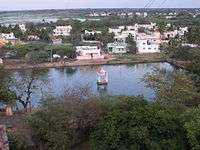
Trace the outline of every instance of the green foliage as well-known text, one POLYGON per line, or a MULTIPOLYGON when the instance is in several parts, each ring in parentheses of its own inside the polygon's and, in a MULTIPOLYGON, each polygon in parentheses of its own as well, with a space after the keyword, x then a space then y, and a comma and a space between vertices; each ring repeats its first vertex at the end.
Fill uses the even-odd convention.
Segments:
POLYGON ((141 149, 145 150, 166 149, 185 149, 186 147, 183 128, 179 125, 179 121, 175 113, 167 108, 163 107, 158 104, 153 104, 149 103, 140 97, 123 97, 116 99, 114 106, 112 103, 111 107, 100 122, 97 127, 92 134, 90 138, 92 150, 116 150, 141 149))
POLYGON ((25 37, 23 33, 19 27, 19 25, 15 25, 14 29, 13 27, 13 32, 16 38, 24 39, 25 37))
POLYGON ((45 51, 32 51, 28 53, 27 52, 26 58, 28 62, 32 63, 36 63, 47 62, 48 60, 48 58, 50 58, 49 54, 45 51))
POLYGON ((11 105, 16 103, 16 99, 17 99, 16 93, 12 91, 4 86, 1 85, 0 88, 0 102, 11 105))
POLYGON ((187 39, 189 43, 198 44, 200 44, 200 27, 198 26, 196 27, 190 28, 188 33, 186 35, 187 39))
POLYGON ((49 41, 50 39, 49 32, 45 29, 41 29, 38 35, 41 40, 45 41, 49 41))
POLYGON ((135 54, 137 53, 137 49, 136 42, 134 40, 132 35, 131 34, 126 38, 126 42, 129 46, 129 52, 135 54))
POLYGON ((153 89, 156 93, 156 99, 164 104, 169 105, 182 105, 188 107, 198 106, 200 103, 200 95, 198 91, 198 89, 195 85, 194 81, 192 80, 191 76, 184 74, 186 73, 176 71, 170 72, 165 71, 167 70, 163 70, 155 69, 153 73, 149 74, 147 74, 144 78, 145 83, 146 81, 147 86, 153 89))
POLYGON ((184 127, 185 129, 188 141, 191 150, 198 150, 200 147, 200 109, 199 107, 194 109, 189 110, 185 113, 182 115, 184 127))
POLYGON ((29 140, 28 142, 28 138, 27 135, 17 132, 13 132, 9 131, 10 132, 7 132, 8 137, 9 145, 10 150, 25 150, 29 149, 27 148, 30 142, 29 140))
POLYGON ((190 64, 189 62, 188 66, 186 66, 189 71, 195 74, 200 75, 200 66, 199 68, 200 64, 200 60, 199 62, 200 56, 200 49, 192 49, 189 53, 189 55, 188 53, 190 64))
POLYGON ((33 139, 35 139, 35 142, 40 142, 44 144, 43 146, 48 148, 50 150, 66 150, 70 149, 73 139, 72 133, 73 133, 72 129, 70 128, 70 124, 69 115, 70 115, 63 105, 56 103, 52 104, 48 104, 46 108, 42 110, 30 115, 27 119, 27 122, 31 128, 32 129, 33 139))
POLYGON ((76 57, 73 55, 75 55, 75 51, 73 47, 71 46, 73 45, 68 44, 65 44, 61 45, 56 45, 46 46, 45 49, 47 51, 51 51, 51 49, 53 54, 57 54, 61 56, 67 56, 68 58, 72 58, 76 57))

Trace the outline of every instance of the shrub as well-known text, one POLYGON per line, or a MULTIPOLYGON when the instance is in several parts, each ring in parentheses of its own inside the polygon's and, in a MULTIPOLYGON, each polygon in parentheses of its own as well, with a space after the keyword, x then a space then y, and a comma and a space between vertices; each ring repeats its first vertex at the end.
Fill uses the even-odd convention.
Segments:
POLYGON ((90 138, 91 146, 93 150, 113 150, 144 149, 153 149, 151 150, 160 149, 185 149, 186 147, 184 136, 184 129, 180 126, 178 117, 171 111, 163 107, 158 104, 153 104, 146 102, 143 98, 139 97, 132 97, 134 98, 126 97, 120 97, 122 98, 116 99, 117 103, 113 105, 111 110, 107 112, 103 120, 99 123, 97 127, 92 134, 90 138))

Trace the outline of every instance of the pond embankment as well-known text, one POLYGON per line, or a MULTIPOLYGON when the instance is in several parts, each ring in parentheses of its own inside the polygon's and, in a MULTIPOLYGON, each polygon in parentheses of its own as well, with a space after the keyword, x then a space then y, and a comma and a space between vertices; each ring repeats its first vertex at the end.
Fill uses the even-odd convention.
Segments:
POLYGON ((53 68, 66 67, 85 66, 101 65, 105 65, 121 64, 127 64, 142 63, 146 63, 161 62, 165 62, 166 60, 162 55, 156 54, 145 54, 141 55, 134 55, 120 56, 115 57, 117 56, 108 59, 104 59, 88 60, 79 60, 71 61, 63 62, 65 61, 54 62, 50 62, 34 64, 27 63, 23 62, 23 63, 16 60, 13 60, 5 61, 4 68, 12 70, 13 69, 25 69, 44 68, 53 68))

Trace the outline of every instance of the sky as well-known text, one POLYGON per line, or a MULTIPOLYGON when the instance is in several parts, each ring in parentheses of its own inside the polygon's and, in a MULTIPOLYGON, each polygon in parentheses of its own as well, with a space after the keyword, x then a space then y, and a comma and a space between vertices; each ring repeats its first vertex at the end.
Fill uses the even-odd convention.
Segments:
MULTIPOLYGON (((9 10, 29 10, 48 9, 61 9, 82 8, 143 8, 150 0, 0 0, 0 11, 9 10)), ((155 0, 152 6, 153 7, 155 8, 160 7, 158 6, 162 4, 162 2, 166 1, 162 6, 162 7, 167 8, 200 8, 200 0, 155 0)))

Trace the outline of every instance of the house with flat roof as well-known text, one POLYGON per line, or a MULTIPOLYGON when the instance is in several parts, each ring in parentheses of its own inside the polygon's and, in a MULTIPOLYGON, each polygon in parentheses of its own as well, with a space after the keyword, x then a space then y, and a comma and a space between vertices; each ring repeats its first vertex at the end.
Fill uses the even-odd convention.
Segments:
POLYGON ((62 39, 60 38, 53 38, 52 40, 52 44, 55 45, 61 45, 62 43, 62 39))
POLYGON ((107 45, 107 49, 109 53, 118 54, 128 53, 127 52, 127 50, 128 44, 123 42, 115 42, 113 43, 108 43, 107 45))
POLYGON ((78 61, 79 60, 84 60, 99 59, 104 59, 104 57, 101 53, 101 48, 97 46, 76 46, 76 52, 78 61))
POLYGON ((25 24, 19 24, 19 27, 22 32, 26 32, 27 31, 26 26, 25 24))
POLYGON ((70 36, 70 33, 72 29, 72 26, 70 25, 68 26, 56 26, 56 27, 53 31, 53 36, 70 36))
POLYGON ((10 32, 12 33, 0 33, 0 38, 8 40, 13 40, 17 39, 14 34, 15 33, 10 32))
POLYGON ((160 32, 154 32, 150 34, 142 33, 138 33, 137 36, 136 40, 136 44, 138 51, 138 53, 159 53, 160 51, 161 37, 160 32))
POLYGON ((159 53, 160 51, 160 47, 159 49, 160 45, 160 44, 152 42, 146 39, 139 39, 141 40, 137 40, 136 45, 137 43, 137 47, 138 53, 159 53))
POLYGON ((99 31, 93 30, 91 31, 85 30, 85 34, 88 35, 101 34, 102 32, 103 31, 99 31))

